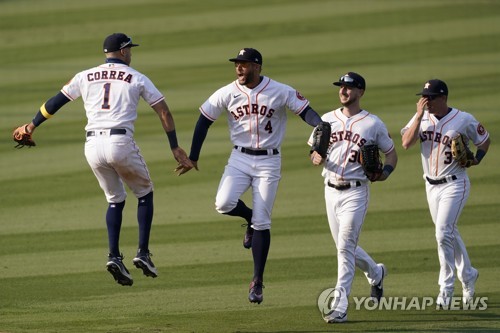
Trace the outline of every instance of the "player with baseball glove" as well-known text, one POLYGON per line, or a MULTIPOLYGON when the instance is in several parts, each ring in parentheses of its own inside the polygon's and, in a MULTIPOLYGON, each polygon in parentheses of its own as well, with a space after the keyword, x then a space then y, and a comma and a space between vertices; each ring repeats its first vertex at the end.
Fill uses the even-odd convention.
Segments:
POLYGON ((109 253, 106 267, 117 283, 128 286, 133 284, 132 276, 123 262, 123 257, 119 244, 126 194, 125 183, 137 199, 137 218, 139 229, 138 251, 131 262, 148 277, 157 277, 158 271, 151 259, 149 248, 149 241, 153 217, 153 184, 147 166, 133 137, 135 127, 134 122, 137 117, 137 108, 140 98, 144 99, 157 114, 168 139, 173 156, 182 167, 189 168, 194 167, 184 150, 178 145, 173 116, 163 95, 145 75, 130 67, 132 47, 140 46, 133 43, 130 37, 122 33, 114 33, 105 38, 103 45, 103 51, 105 55, 105 63, 77 73, 57 94, 44 103, 36 114, 31 123, 20 126, 13 131, 13 138, 18 148, 35 146, 32 136, 35 129, 52 116, 67 103, 81 97, 84 102, 88 122, 85 128, 85 156, 97 179, 105 195, 108 205, 105 218, 108 234, 109 253))
POLYGON ((397 154, 392 140, 384 123, 376 116, 361 108, 360 100, 364 94, 366 85, 363 76, 349 71, 333 84, 339 87, 339 98, 342 106, 322 116, 323 122, 315 128, 308 142, 311 147, 311 160, 314 165, 323 164, 324 189, 328 222, 337 250, 337 280, 335 288, 339 292, 335 297, 331 311, 323 319, 329 323, 346 322, 348 299, 357 266, 363 271, 371 287, 370 297, 377 303, 383 295, 383 282, 387 272, 385 265, 377 262, 358 245, 359 236, 367 211, 369 199, 369 182, 386 180, 397 165, 397 154), (328 133, 328 149, 324 148, 324 133, 328 133), (384 154, 385 167, 382 164, 379 150, 384 154))
POLYGON ((489 149, 490 141, 489 134, 480 122, 471 114, 448 105, 448 87, 444 81, 437 79, 432 79, 425 83, 416 104, 416 112, 407 124, 401 131, 403 148, 407 149, 418 143, 420 146, 427 199, 432 220, 435 226, 435 231, 440 269, 438 281, 440 288, 435 304, 447 309, 451 303, 454 292, 456 277, 462 282, 462 296, 464 305, 471 302, 475 293, 475 284, 478 277, 478 271, 472 264, 458 229, 458 220, 470 193, 470 181, 467 174, 467 168, 478 165, 489 149), (475 157, 468 147, 469 140, 478 148, 475 157))

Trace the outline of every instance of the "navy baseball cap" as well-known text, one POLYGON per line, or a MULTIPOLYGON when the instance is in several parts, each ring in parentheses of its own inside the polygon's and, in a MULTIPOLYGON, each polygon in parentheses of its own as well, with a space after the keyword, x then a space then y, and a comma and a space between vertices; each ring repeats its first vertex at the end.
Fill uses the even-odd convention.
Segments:
POLYGON ((244 48, 239 51, 237 57, 229 59, 229 61, 234 62, 252 62, 257 64, 262 65, 262 56, 259 51, 253 48, 244 48))
POLYGON ((415 95, 434 96, 443 95, 448 96, 448 88, 445 82, 438 79, 431 79, 424 84, 423 90, 415 95))
POLYGON ((349 72, 341 76, 337 82, 333 82, 333 85, 338 86, 344 86, 353 87, 365 90, 366 89, 366 85, 365 80, 362 76, 354 72, 349 72))
POLYGON ((132 43, 132 39, 126 35, 122 33, 114 33, 106 37, 103 44, 103 49, 104 53, 113 52, 129 47, 132 47, 139 46, 138 44, 134 44, 132 43))

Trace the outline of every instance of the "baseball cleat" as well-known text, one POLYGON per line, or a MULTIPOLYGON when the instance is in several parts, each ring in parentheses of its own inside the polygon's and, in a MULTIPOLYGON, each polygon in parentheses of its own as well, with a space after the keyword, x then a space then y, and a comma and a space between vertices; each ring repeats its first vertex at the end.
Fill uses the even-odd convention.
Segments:
POLYGON ((437 309, 439 309, 439 308, 447 310, 449 308, 453 295, 453 291, 442 290, 438 295, 436 302, 437 309))
POLYGON ((142 269, 144 275, 150 277, 156 278, 158 276, 158 272, 151 259, 152 254, 148 252, 144 253, 138 252, 138 253, 134 259, 133 258, 133 263, 138 269, 142 269))
POLYGON ((382 277, 378 284, 371 286, 371 298, 372 302, 377 303, 379 303, 381 298, 383 297, 383 281, 385 277, 386 275, 387 277, 387 270, 384 264, 377 264, 377 266, 381 267, 382 271, 382 277))
POLYGON ((463 302, 464 304, 468 304, 472 302, 475 292, 475 284, 478 278, 479 274, 479 273, 476 269, 472 269, 475 271, 475 276, 468 282, 463 284, 463 302))
POLYGON ((133 281, 132 277, 122 261, 123 259, 123 255, 117 256, 112 256, 111 253, 108 257, 108 261, 106 265, 107 269, 112 275, 116 282, 124 286, 133 286, 133 281))
POLYGON ((339 323, 346 322, 347 320, 347 312, 332 311, 331 313, 327 315, 322 319, 326 320, 324 321, 330 324, 333 323, 339 323))
POLYGON ((250 283, 249 290, 249 294, 248 298, 250 302, 260 304, 263 300, 263 289, 264 287, 261 281, 253 281, 250 283))
POLYGON ((244 236, 243 243, 244 248, 249 249, 252 247, 252 242, 254 230, 255 229, 251 228, 251 224, 244 224, 241 226, 246 226, 247 228, 244 236))

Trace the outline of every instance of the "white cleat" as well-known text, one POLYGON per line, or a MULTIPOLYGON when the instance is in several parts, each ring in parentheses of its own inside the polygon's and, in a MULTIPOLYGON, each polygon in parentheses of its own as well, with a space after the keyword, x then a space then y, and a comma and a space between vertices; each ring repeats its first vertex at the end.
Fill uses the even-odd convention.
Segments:
POLYGON ((436 305, 438 309, 441 308, 446 310, 449 309, 452 297, 453 297, 453 291, 441 290, 436 300, 436 305))
POLYGON ((468 282, 463 284, 463 302, 464 304, 468 304, 472 303, 475 292, 475 284, 478 278, 479 274, 477 270, 473 269, 475 272, 475 276, 468 282))
POLYGON ((335 323, 341 323, 347 321, 347 312, 342 313, 337 311, 332 311, 332 312, 324 317, 325 322, 330 323, 328 324, 335 323))

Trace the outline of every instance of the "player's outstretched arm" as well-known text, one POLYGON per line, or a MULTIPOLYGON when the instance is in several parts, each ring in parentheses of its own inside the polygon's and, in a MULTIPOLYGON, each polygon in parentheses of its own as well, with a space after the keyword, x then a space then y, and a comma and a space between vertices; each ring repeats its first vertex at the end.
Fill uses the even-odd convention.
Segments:
POLYGON ((304 121, 310 125, 310 126, 315 127, 320 124, 322 120, 318 113, 309 106, 307 106, 299 115, 304 121))
POLYGON ((20 126, 14 130, 13 135, 13 139, 18 143, 17 148, 21 148, 26 145, 30 147, 36 145, 32 138, 33 133, 37 127, 46 120, 51 117, 63 106, 71 100, 61 92, 60 92, 48 100, 42 105, 37 113, 33 119, 29 124, 25 124, 20 126))
POLYGON ((193 166, 186 153, 178 144, 176 135, 174 119, 165 101, 164 100, 160 102, 152 106, 152 107, 158 115, 168 138, 173 155, 177 162, 182 166, 186 168, 192 168, 193 166))
POLYGON ((190 154, 189 158, 193 166, 189 168, 183 167, 182 165, 178 165, 176 169, 174 170, 179 176, 187 172, 194 167, 198 172, 198 167, 197 162, 199 158, 202 146, 208 132, 209 128, 213 122, 201 114, 200 115, 194 130, 190 154))

